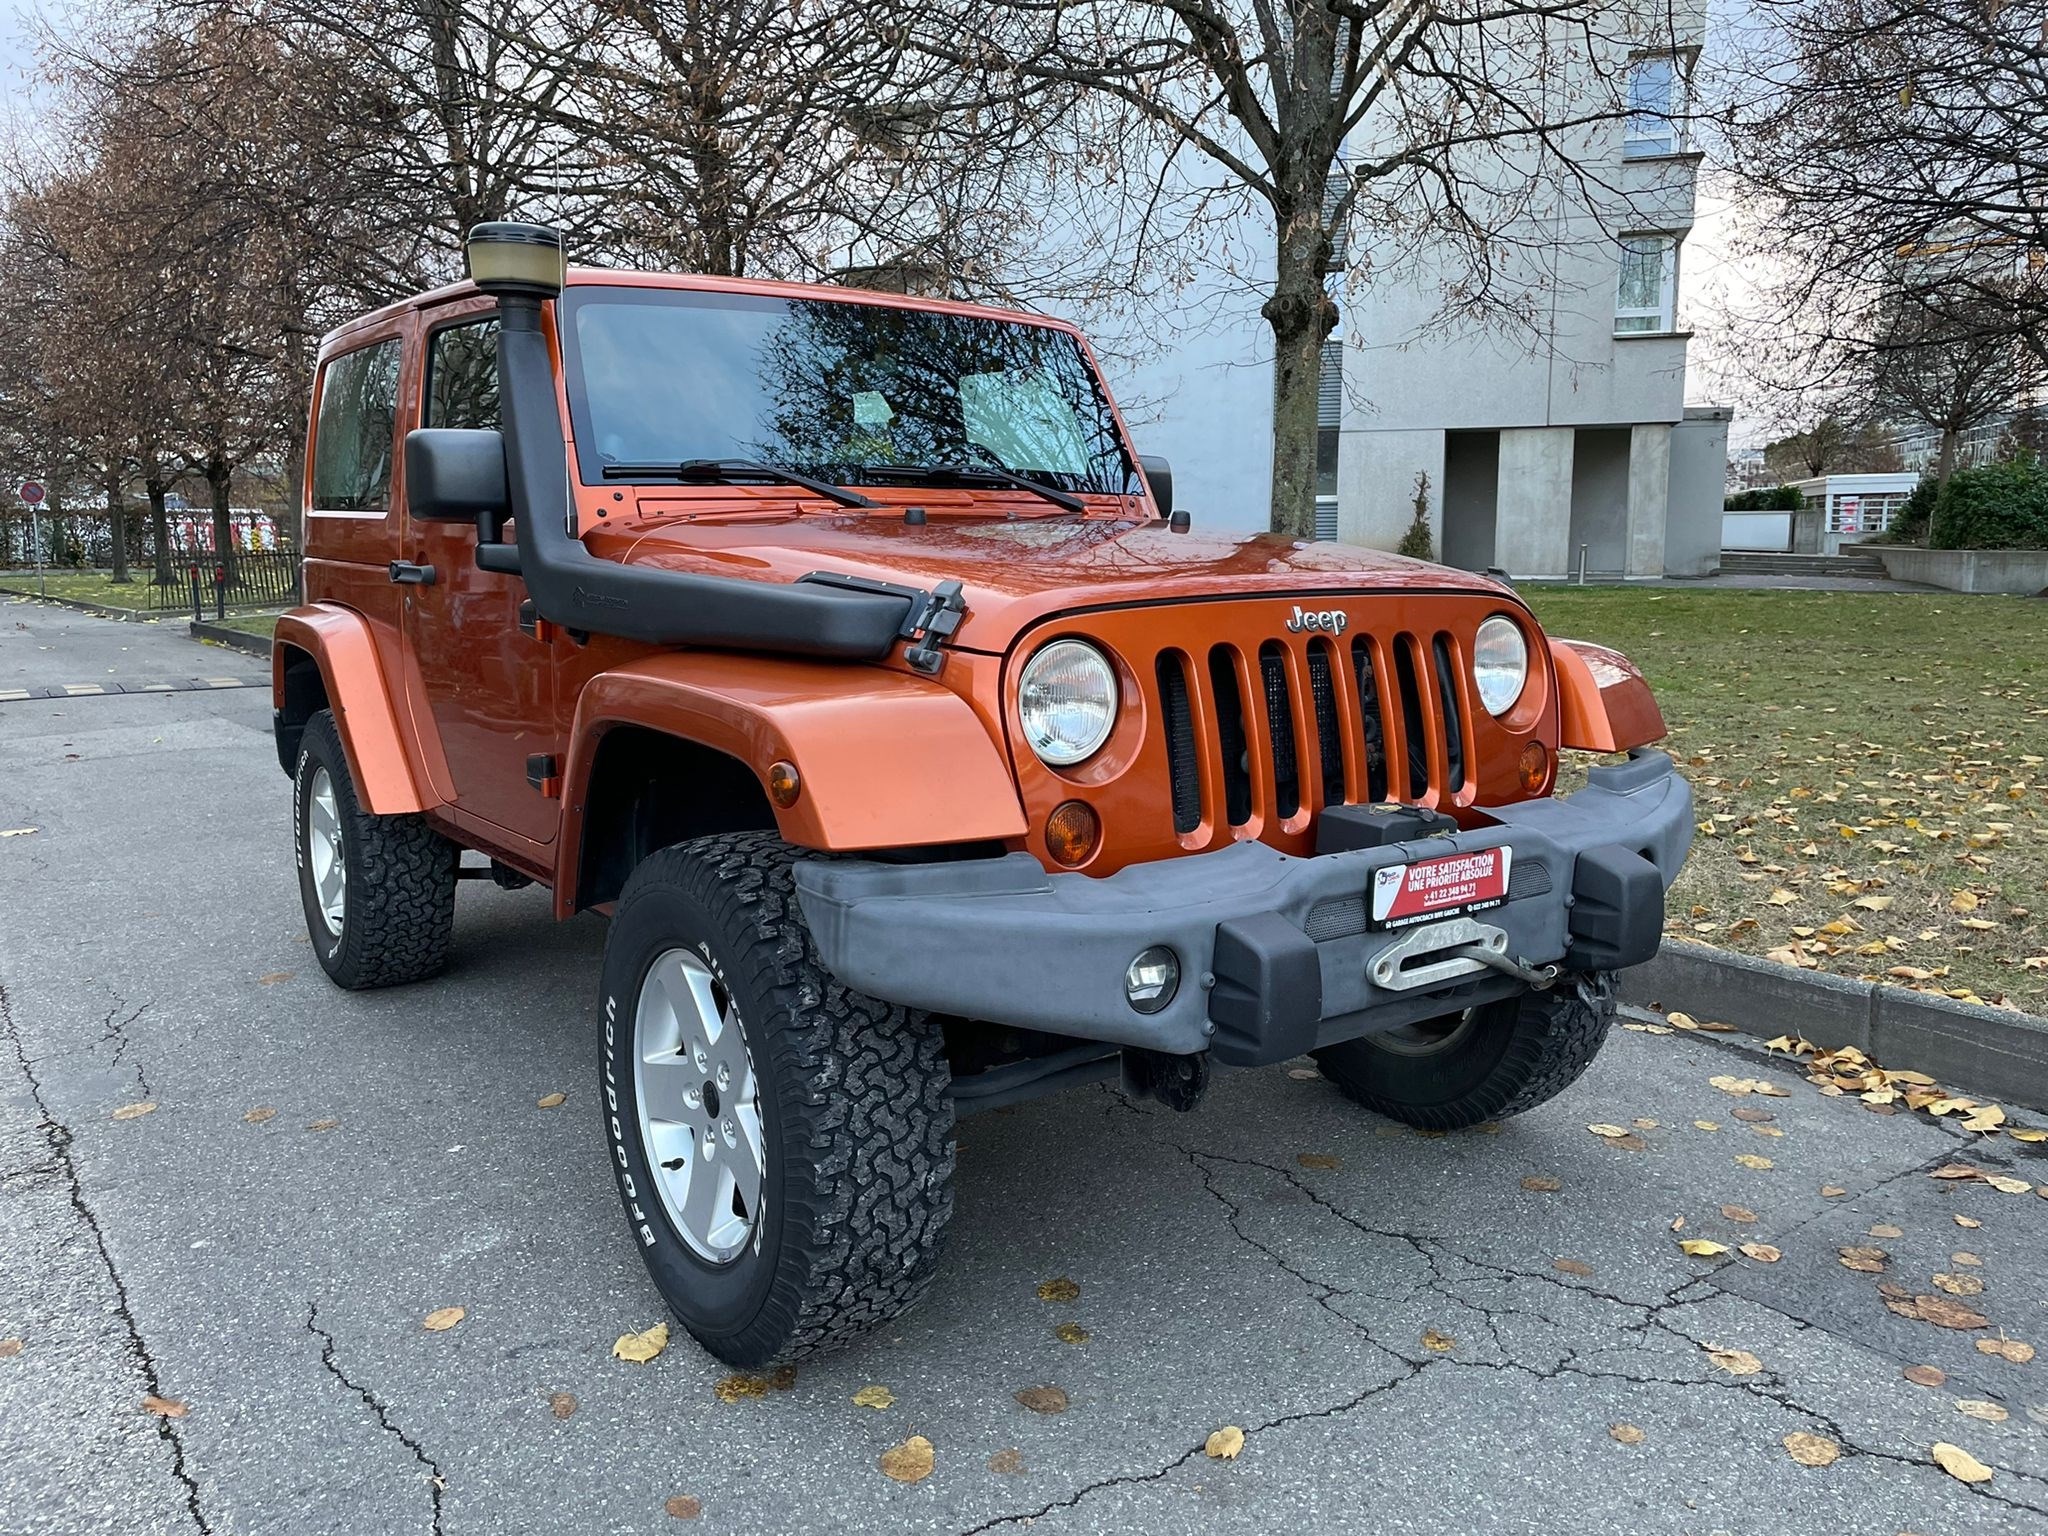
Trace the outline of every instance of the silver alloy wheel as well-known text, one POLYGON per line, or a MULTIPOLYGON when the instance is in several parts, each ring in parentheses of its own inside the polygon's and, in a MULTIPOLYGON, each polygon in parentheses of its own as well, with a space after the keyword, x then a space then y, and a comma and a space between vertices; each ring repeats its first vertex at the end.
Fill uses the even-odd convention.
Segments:
POLYGON ((326 767, 315 767, 308 789, 306 832, 306 852, 321 916, 332 937, 340 938, 344 922, 347 878, 344 835, 333 781, 326 767))
POLYGON ((1464 1040, 1474 1027, 1479 1010, 1467 1009, 1460 1012, 1419 1021, 1365 1037, 1372 1045, 1395 1054, 1410 1056, 1426 1056, 1450 1049, 1464 1040))
POLYGON ((698 1255, 714 1264, 738 1257, 758 1227, 765 1176, 765 1155, 758 1082, 733 997, 696 953, 676 947, 656 957, 642 982, 634 1020, 636 1095, 643 1148, 669 1221, 698 1255))

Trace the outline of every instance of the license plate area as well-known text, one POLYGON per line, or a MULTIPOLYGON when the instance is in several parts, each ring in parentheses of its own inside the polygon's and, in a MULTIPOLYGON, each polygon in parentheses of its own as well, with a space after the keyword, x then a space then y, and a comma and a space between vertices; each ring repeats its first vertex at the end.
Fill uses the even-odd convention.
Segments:
POLYGON ((1471 852, 1460 852, 1378 868, 1374 872, 1368 903, 1368 928, 1375 930, 1395 929, 1481 911, 1504 904, 1507 896, 1512 850, 1505 846, 1471 852))

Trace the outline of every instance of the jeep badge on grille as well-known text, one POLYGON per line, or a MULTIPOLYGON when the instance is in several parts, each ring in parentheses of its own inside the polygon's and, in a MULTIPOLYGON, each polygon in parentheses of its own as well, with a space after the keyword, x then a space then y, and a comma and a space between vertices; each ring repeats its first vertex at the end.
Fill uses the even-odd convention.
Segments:
POLYGON ((1348 616, 1343 610, 1328 610, 1306 611, 1296 604, 1291 617, 1285 623, 1284 627, 1290 632, 1317 631, 1340 634, 1348 627, 1348 616))

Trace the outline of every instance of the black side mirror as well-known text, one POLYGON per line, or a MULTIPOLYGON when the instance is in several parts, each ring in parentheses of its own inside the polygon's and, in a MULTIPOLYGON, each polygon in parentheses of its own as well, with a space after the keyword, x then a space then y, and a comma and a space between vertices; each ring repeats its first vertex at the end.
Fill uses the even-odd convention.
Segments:
POLYGON ((1173 511, 1173 474, 1168 460, 1161 456, 1139 455, 1139 465, 1162 517, 1171 519, 1173 511))
POLYGON ((406 502, 410 517, 423 520, 478 523, 480 528, 501 526, 510 511, 503 434, 493 429, 426 428, 408 432, 404 444, 406 502))

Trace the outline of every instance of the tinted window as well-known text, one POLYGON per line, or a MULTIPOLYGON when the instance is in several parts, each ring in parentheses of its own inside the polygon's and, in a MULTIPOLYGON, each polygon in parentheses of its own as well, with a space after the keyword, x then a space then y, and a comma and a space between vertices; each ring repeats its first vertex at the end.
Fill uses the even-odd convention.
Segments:
POLYGON ((493 318, 437 331, 430 338, 424 426, 497 429, 500 425, 496 355, 497 319, 493 318))
POLYGON ((393 339, 329 360, 324 369, 314 448, 316 456, 312 476, 314 507, 331 510, 385 510, 391 475, 400 355, 399 341, 393 339))
POLYGON ((571 402, 584 479, 595 482, 606 464, 672 464, 692 459, 744 457, 796 469, 846 485, 893 465, 944 462, 1008 468, 1073 492, 1130 493, 1136 489, 1107 399, 1073 336, 1046 326, 853 302, 591 287, 571 290, 564 329, 571 402))

